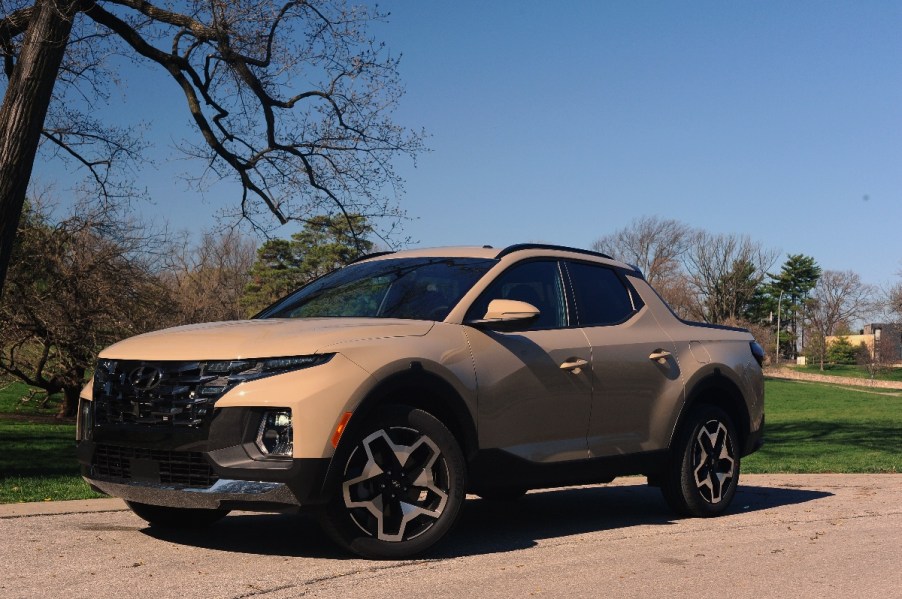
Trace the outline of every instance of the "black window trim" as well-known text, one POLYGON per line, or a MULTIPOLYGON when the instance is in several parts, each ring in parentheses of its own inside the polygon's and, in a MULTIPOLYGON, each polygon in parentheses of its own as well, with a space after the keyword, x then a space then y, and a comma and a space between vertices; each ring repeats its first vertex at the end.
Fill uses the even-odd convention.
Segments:
POLYGON ((582 328, 576 323, 575 312, 575 302, 571 302, 572 292, 569 282, 569 274, 564 271, 563 259, 553 256, 536 256, 517 261, 509 265, 494 277, 467 308, 465 315, 465 320, 471 309, 481 300, 483 296, 494 283, 507 272, 520 265, 535 262, 552 262, 556 264, 564 302, 564 315, 567 322, 564 326, 537 328, 532 328, 514 331, 513 333, 520 334, 528 332, 575 329, 582 328))
MULTIPOLYGON (((630 321, 638 315, 646 305, 634 287, 625 275, 624 269, 616 266, 587 260, 582 260, 571 258, 564 258, 560 260, 562 268, 566 270, 567 275, 566 280, 568 285, 569 293, 573 298, 574 313, 577 328, 585 328, 608 327, 618 326, 626 323, 630 321), (619 321, 605 324, 583 325, 578 313, 578 305, 575 298, 575 291, 570 272, 566 265, 569 263, 580 263, 606 269, 613 271, 627 292, 633 309, 629 315, 619 321)), ((631 275, 633 271, 628 271, 631 275)))
MULTIPOLYGON (((551 256, 535 256, 515 262, 504 269, 489 282, 486 289, 512 268, 522 264, 533 262, 556 262, 558 267, 558 274, 564 294, 566 325, 561 327, 547 327, 539 329, 529 329, 525 331, 517 331, 518 333, 538 331, 557 330, 618 326, 627 323, 636 317, 646 305, 633 285, 627 278, 626 274, 635 275, 634 271, 613 265, 590 260, 584 260, 551 256), (617 322, 600 325, 582 325, 580 321, 573 283, 567 266, 568 262, 585 264, 614 271, 621 283, 627 291, 633 310, 627 317, 617 322)), ((481 300, 485 289, 467 308, 466 315, 475 304, 481 300)))

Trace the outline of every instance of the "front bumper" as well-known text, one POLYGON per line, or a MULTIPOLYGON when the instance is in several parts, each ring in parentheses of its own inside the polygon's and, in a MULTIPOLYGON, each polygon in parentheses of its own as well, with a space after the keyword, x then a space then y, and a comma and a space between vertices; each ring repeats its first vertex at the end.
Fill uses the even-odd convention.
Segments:
POLYGON ((301 503, 286 483, 221 479, 208 488, 195 488, 173 487, 155 483, 139 482, 126 483, 95 479, 86 476, 84 478, 92 488, 100 492, 127 500, 145 504, 181 508, 208 509, 242 509, 254 511, 292 511, 300 508, 301 503))
POLYGON ((91 428, 89 437, 78 441, 76 451, 83 477, 95 490, 130 501, 161 506, 208 509, 221 508, 260 511, 291 511, 301 506, 321 504, 326 501, 324 483, 330 458, 296 458, 264 456, 253 442, 263 412, 257 408, 229 408, 216 411, 209 424, 199 428, 187 427, 147 426, 119 423, 107 423, 91 428))

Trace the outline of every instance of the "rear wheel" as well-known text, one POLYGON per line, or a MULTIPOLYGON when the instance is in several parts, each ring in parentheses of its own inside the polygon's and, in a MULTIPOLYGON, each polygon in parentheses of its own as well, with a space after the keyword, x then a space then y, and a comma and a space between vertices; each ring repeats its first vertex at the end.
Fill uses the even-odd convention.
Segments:
POLYGON ((343 470, 332 499, 323 511, 321 520, 324 529, 336 542, 353 552, 368 558, 404 558, 424 551, 442 538, 455 522, 465 497, 465 463, 461 449, 450 431, 432 415, 421 410, 402 406, 394 406, 382 409, 349 440, 353 442, 336 455, 343 470))
POLYGON ((719 515, 728 508, 735 494, 738 483, 740 468, 739 443, 735 427, 729 416, 722 410, 714 406, 703 405, 691 410, 674 444, 671 464, 661 480, 662 493, 670 507, 681 515, 707 517, 719 515))
POLYGON ((208 509, 178 508, 145 504, 132 501, 125 501, 129 508, 138 516, 153 526, 163 528, 199 528, 207 526, 223 518, 230 512, 226 509, 208 509))

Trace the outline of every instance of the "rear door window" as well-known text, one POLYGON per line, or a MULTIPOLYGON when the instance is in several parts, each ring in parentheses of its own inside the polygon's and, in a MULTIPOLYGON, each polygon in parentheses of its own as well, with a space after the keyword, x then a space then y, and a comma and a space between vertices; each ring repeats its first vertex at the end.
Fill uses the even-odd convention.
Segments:
POLYGON ((630 318, 636 312, 631 294, 615 270, 606 267, 579 262, 568 262, 566 266, 568 271, 574 294, 579 325, 583 327, 611 325, 620 323, 630 318))

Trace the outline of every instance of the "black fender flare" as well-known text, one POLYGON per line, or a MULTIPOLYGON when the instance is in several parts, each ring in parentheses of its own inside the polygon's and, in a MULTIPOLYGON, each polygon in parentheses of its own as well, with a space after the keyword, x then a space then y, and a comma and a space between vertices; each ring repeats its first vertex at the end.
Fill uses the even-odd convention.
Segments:
POLYGON ((474 417, 463 399, 449 382, 437 374, 427 371, 417 362, 412 362, 408 369, 386 377, 370 390, 356 408, 348 422, 329 464, 323 483, 323 496, 326 501, 337 487, 345 460, 352 448, 350 439, 354 439, 371 414, 382 405, 399 404, 421 409, 438 418, 452 433, 459 443, 468 463, 478 453, 478 439, 474 417))
POLYGON ((740 438, 740 447, 744 448, 750 433, 750 416, 747 404, 740 387, 734 380, 724 373, 724 367, 715 365, 686 386, 686 400, 683 405, 671 435, 669 446, 671 447, 676 436, 681 429, 689 412, 697 405, 704 404, 710 404, 722 408, 733 420, 740 438))

